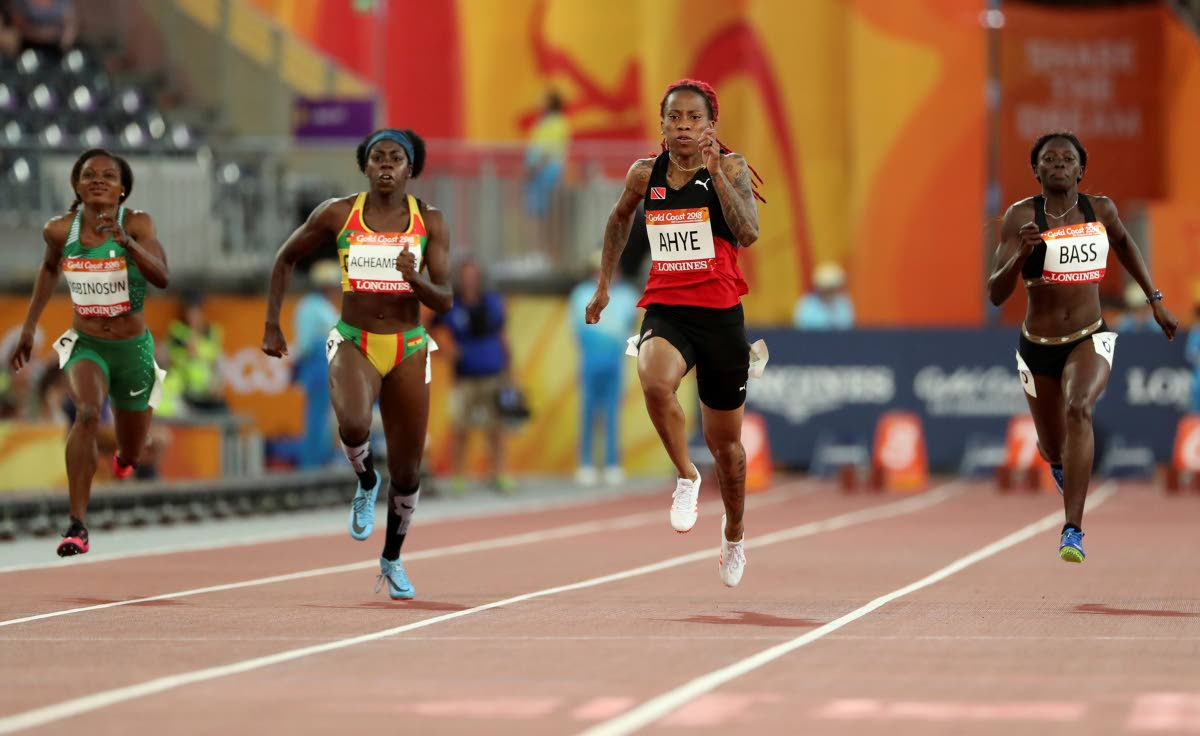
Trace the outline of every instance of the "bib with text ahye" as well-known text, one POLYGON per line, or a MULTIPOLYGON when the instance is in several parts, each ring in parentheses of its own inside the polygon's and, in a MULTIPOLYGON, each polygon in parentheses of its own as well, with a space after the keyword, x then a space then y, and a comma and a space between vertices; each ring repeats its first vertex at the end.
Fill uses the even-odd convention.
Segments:
POLYGON ((1075 283, 1094 283, 1102 280, 1106 271, 1109 243, 1104 225, 1098 222, 1088 222, 1078 225, 1069 225, 1045 231, 1041 234, 1046 246, 1042 277, 1046 283, 1068 284, 1075 283))
POLYGON ((708 271, 712 269, 713 260, 716 255, 708 207, 700 208, 645 211, 647 233, 653 262, 653 271, 659 273, 691 271, 708 271))

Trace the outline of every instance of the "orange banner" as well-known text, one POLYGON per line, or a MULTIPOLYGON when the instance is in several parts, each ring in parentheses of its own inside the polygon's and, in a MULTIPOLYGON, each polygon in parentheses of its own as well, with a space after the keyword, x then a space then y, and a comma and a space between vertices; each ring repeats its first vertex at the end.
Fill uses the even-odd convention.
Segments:
MULTIPOLYGON (((512 433, 507 452, 512 473, 569 474, 576 469, 581 401, 577 363, 578 348, 567 310, 567 299, 555 297, 516 297, 506 300, 513 377, 525 391, 534 418, 512 433)), ((262 297, 211 297, 203 303, 207 319, 222 326, 224 332, 220 368, 225 398, 233 412, 252 417, 256 428, 266 437, 295 436, 303 431, 305 396, 291 380, 291 363, 266 357, 260 350, 265 303, 262 297)), ((646 414, 633 359, 626 359, 619 437, 627 473, 661 472, 670 466, 646 414)), ((427 465, 441 472, 449 472, 449 394, 453 373, 444 354, 433 353, 433 372, 427 465)), ((51 341, 71 325, 71 302, 61 294, 51 300, 40 323, 41 338, 37 359, 52 360, 51 341)), ((147 323, 159 344, 165 339, 168 326, 180 310, 174 299, 158 297, 146 300, 147 323)), ((0 345, 12 339, 24 318, 27 298, 0 296, 0 345)), ((689 377, 679 395, 688 416, 695 416, 694 380, 689 377)), ((473 468, 483 468, 485 454, 482 439, 477 437, 467 459, 473 468)), ((291 339, 293 301, 288 299, 281 315, 285 333, 291 339)), ((20 373, 23 391, 33 390, 37 367, 20 373)), ((61 437, 53 437, 49 456, 61 457, 61 437)), ((204 438, 193 437, 185 447, 199 447, 204 438)), ((183 460, 170 454, 164 462, 179 464, 183 460)), ((4 460, 4 439, 0 432, 0 461, 4 460)), ((174 452, 184 452, 184 442, 174 452)))
POLYGON ((1041 134, 1053 130, 1074 131, 1088 150, 1088 164, 1081 190, 1112 197, 1118 201, 1153 198, 1163 194, 1163 113, 1164 29, 1169 20, 1169 12, 1156 4, 1139 6, 1058 9, 1018 2, 1005 2, 1000 48, 1000 180, 1004 205, 1037 192, 1029 160, 1030 147, 1041 134))

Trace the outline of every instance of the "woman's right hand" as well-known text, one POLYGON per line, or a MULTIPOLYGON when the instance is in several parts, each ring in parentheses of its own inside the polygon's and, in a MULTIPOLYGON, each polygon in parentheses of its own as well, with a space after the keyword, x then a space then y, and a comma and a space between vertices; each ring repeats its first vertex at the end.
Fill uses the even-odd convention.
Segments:
POLYGON ((34 335, 32 332, 22 331, 10 359, 10 364, 14 372, 18 372, 31 361, 32 352, 34 341, 34 335))
POLYGON ((288 355, 287 343, 282 330, 278 324, 272 324, 268 323, 265 328, 263 340, 261 349, 266 355, 277 358, 281 358, 288 355))
POLYGON ((602 311, 607 305, 609 301, 609 295, 607 289, 598 287, 586 307, 585 314, 585 324, 595 324, 599 322, 602 311))
POLYGON ((1039 227, 1033 222, 1028 222, 1021 227, 1018 234, 1021 250, 1024 255, 1028 255, 1040 244, 1044 243, 1039 227))

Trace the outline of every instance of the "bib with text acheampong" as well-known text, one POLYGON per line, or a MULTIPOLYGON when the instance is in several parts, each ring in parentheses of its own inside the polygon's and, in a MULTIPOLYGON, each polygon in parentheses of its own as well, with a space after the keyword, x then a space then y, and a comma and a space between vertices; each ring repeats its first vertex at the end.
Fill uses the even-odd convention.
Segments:
POLYGON ((1077 225, 1069 225, 1045 231, 1041 235, 1046 244, 1046 251, 1042 277, 1045 282, 1058 284, 1093 283, 1101 281, 1105 274, 1109 248, 1109 243, 1104 225, 1098 222, 1090 222, 1077 225))
POLYGON ((84 317, 115 317, 131 311, 128 268, 124 256, 105 258, 65 258, 62 262, 62 269, 67 281, 76 313, 84 317))
POLYGON ((645 212, 646 224, 654 271, 658 273, 700 271, 711 271, 716 254, 708 207, 702 207, 693 209, 653 210, 645 212))
POLYGON ((345 263, 350 289, 355 292, 382 293, 412 293, 412 287, 404 278, 396 266, 398 257, 407 247, 416 258, 416 270, 420 271, 422 258, 419 235, 405 233, 380 233, 356 231, 348 235, 348 250, 345 263))

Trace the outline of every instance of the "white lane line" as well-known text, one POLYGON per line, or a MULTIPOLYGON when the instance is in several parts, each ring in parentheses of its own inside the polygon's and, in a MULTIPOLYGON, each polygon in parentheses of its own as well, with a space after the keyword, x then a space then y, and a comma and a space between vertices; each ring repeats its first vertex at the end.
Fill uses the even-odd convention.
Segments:
MULTIPOLYGON (((406 562, 501 549, 562 539, 581 535, 624 530, 664 520, 664 511, 652 511, 613 518, 572 524, 531 532, 419 551, 404 555, 406 562)), ((0 621, 0 628, 64 616, 113 608, 292 581, 377 567, 379 563, 377 559, 357 562, 174 592, 53 611, 0 621)), ((779 487, 770 495, 753 497, 747 500, 747 508, 752 509, 792 500, 801 495, 815 491, 815 487, 811 486, 793 489, 800 481, 779 487)), ((722 505, 718 500, 701 506, 712 511, 722 505)))
MULTIPOLYGON (((159 678, 128 686, 107 690, 0 718, 0 735, 54 722, 121 703, 197 683, 213 680, 382 639, 520 602, 603 585, 653 573, 702 560, 713 560, 713 549, 706 549, 655 563, 577 582, 520 595, 367 634, 316 645, 283 651, 275 654, 159 678)), ((850 526, 907 514, 934 506, 962 492, 956 482, 947 486, 918 496, 793 527, 759 538, 755 547, 789 541, 850 526)))
MULTIPOLYGON (((858 620, 890 602, 941 581, 979 562, 1061 524, 1063 519, 1061 511, 1048 515, 994 542, 985 546, 910 584, 879 597, 831 622, 795 638, 702 676, 660 695, 621 715, 582 732, 582 736, 625 736, 651 724, 689 702, 741 676, 751 672, 858 620)), ((1090 495, 1088 507, 1093 508, 1100 505, 1115 493, 1116 485, 1110 480, 1090 495)))
MULTIPOLYGON (((328 519, 304 517, 300 523, 306 527, 299 531, 294 528, 232 537, 226 539, 210 540, 110 553, 92 552, 86 555, 35 563, 0 566, 0 574, 47 569, 61 569, 74 566, 124 560, 134 558, 220 549, 313 538, 342 536, 340 532, 330 531, 345 521, 331 524, 328 519)), ((556 498, 510 499, 510 505, 498 506, 481 505, 468 501, 465 506, 455 508, 455 502, 448 502, 449 508, 441 508, 441 503, 430 504, 432 514, 421 516, 422 526, 489 517, 502 518, 520 514, 548 512, 586 506, 631 500, 667 490, 665 486, 620 494, 597 491, 588 493, 572 492, 570 498, 556 498)), ((236 525, 250 525, 251 519, 233 519, 228 521, 236 525)), ((223 521, 204 522, 219 531, 223 521)), ((806 482, 798 480, 780 486, 774 490, 806 482)))
MULTIPOLYGON (((550 641, 699 641, 712 640, 719 641, 742 640, 791 641, 787 634, 771 635, 733 634, 715 635, 574 635, 540 636, 493 634, 474 636, 412 636, 394 640, 396 644, 419 641, 481 641, 485 642, 550 641)), ((1007 636, 970 635, 948 636, 833 635, 824 638, 830 641, 936 641, 959 642, 1017 641, 1154 642, 1189 642, 1200 641, 1200 636, 1143 635, 1107 636, 1057 636, 1053 635, 1007 636)), ((340 638, 335 636, 214 636, 126 637, 88 636, 0 636, 0 641, 10 642, 83 643, 167 643, 190 642, 307 642, 332 641, 340 638)))

